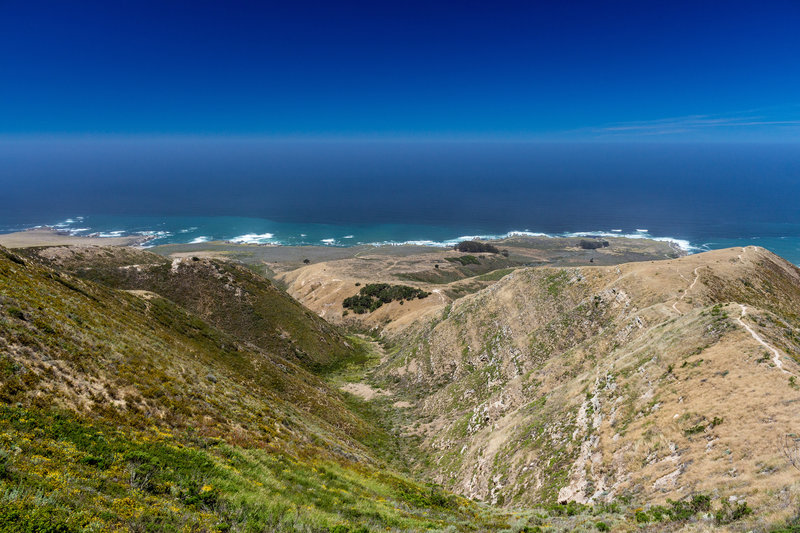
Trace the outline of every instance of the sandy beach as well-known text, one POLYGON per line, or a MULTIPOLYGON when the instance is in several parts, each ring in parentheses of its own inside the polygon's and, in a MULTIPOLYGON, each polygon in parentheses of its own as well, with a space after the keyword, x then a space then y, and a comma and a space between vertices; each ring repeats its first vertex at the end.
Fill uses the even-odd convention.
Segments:
POLYGON ((23 248, 43 246, 63 246, 67 245, 78 246, 133 246, 142 244, 148 241, 149 237, 141 236, 107 237, 76 236, 50 228, 43 227, 12 233, 0 234, 0 245, 10 248, 23 248))

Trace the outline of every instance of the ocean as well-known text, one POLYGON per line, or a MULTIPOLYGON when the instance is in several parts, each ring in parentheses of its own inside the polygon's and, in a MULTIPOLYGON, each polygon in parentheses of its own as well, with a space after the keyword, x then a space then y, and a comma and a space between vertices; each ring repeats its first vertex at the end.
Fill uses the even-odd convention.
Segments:
POLYGON ((495 238, 519 232, 552 235, 622 235, 673 240, 689 252, 734 246, 760 245, 800 265, 800 144, 730 144, 588 143, 305 140, 190 138, 84 138, 66 139, 0 139, 0 233, 47 224, 74 234, 109 236, 138 234, 156 237, 147 245, 225 240, 292 245, 346 246, 369 243, 425 243, 444 246, 471 237, 495 238))

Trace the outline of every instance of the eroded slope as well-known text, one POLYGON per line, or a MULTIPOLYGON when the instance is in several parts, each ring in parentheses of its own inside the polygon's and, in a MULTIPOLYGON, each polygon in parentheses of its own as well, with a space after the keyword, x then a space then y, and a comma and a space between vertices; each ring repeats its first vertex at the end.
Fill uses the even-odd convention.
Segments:
POLYGON ((778 443, 785 434, 800 430, 798 355, 800 351, 800 274, 797 268, 763 249, 749 248, 703 253, 674 260, 601 267, 519 269, 487 289, 453 303, 436 319, 422 326, 381 369, 382 383, 412 401, 423 424, 408 429, 421 435, 433 458, 427 470, 439 482, 470 496, 501 504, 555 501, 599 502, 629 497, 644 503, 662 502, 700 492, 749 500, 766 514, 784 512, 797 495, 796 474, 781 456, 778 443))

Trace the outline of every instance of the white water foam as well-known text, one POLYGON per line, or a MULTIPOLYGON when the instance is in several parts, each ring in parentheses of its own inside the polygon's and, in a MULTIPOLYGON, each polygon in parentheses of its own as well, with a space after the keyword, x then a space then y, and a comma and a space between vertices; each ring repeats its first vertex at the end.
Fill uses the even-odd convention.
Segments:
POLYGON ((210 238, 206 236, 199 236, 190 241, 190 244, 197 244, 206 242, 210 242, 210 238))
POLYGON ((269 242, 275 235, 271 233, 264 233, 262 234, 246 234, 238 236, 230 240, 230 242, 241 244, 263 244, 269 242))
POLYGON ((93 237, 108 238, 114 238, 121 237, 125 234, 125 230, 115 230, 108 232, 98 232, 88 235, 93 237))
POLYGON ((325 243, 327 245, 331 245, 335 243, 337 241, 333 238, 327 238, 325 239, 321 239, 321 242, 325 243))
POLYGON ((646 230, 636 229, 637 233, 622 234, 617 232, 617 230, 612 230, 612 232, 596 231, 573 232, 555 235, 557 237, 607 237, 636 239, 648 239, 656 241, 672 243, 685 252, 691 253, 702 249, 693 245, 687 240, 670 237, 654 237, 646 233, 646 230))
POLYGON ((446 248, 452 247, 461 242, 472 240, 484 240, 488 241, 505 239, 516 236, 542 237, 546 238, 583 237, 606 237, 640 239, 648 239, 656 241, 672 243, 686 253, 692 253, 703 249, 693 245, 687 240, 670 237, 654 237, 647 234, 645 230, 639 230, 635 233, 623 234, 617 229, 609 231, 590 231, 568 232, 557 234, 548 234, 539 232, 521 231, 511 231, 504 234, 486 235, 470 235, 441 241, 425 240, 390 241, 368 243, 375 246, 386 245, 398 246, 409 245, 430 246, 446 248))
POLYGON ((159 238, 167 237, 172 235, 172 233, 167 231, 156 231, 153 230, 149 231, 139 231, 135 233, 138 235, 145 236, 149 236, 159 238))

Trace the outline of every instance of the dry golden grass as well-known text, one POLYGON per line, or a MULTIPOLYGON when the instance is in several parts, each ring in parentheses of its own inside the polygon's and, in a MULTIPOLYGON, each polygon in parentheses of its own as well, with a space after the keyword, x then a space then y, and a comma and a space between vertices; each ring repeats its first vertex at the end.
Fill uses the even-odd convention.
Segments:
POLYGON ((434 321, 407 333, 401 349, 379 370, 377 382, 392 388, 399 398, 419 398, 417 415, 427 422, 424 444, 431 453, 434 478, 460 493, 498 503, 531 503, 544 500, 609 501, 628 495, 644 503, 660 503, 699 492, 744 499, 758 507, 763 520, 786 516, 797 505, 797 473, 781 455, 778 444, 783 435, 800 431, 800 392, 792 377, 800 378, 800 270, 763 249, 750 247, 710 252, 667 261, 641 262, 609 267, 541 268, 518 270, 491 287, 457 301, 434 321), (740 318, 765 342, 779 351, 785 372, 776 366, 771 352, 740 324, 740 318), (747 316, 741 317, 741 304, 747 306, 747 316))

